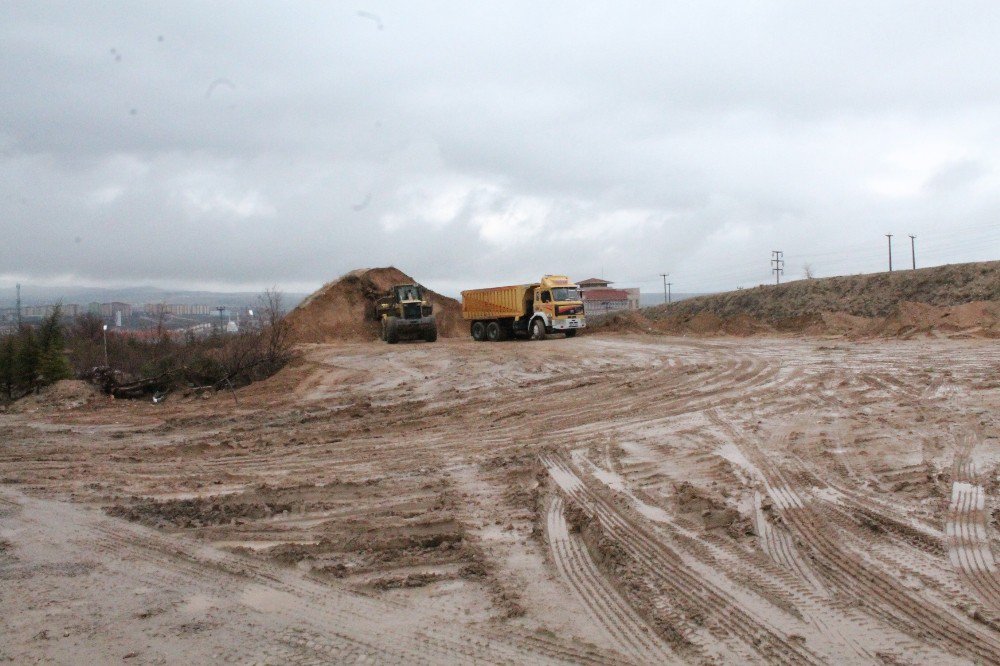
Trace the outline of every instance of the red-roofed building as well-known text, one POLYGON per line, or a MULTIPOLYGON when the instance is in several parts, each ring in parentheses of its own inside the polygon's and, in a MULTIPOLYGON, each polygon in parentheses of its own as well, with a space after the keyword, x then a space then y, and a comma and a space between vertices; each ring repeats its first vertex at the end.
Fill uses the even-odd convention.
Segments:
POLYGON ((629 309, 629 295, 627 291, 622 289, 604 288, 590 288, 582 291, 585 314, 600 314, 615 311, 629 309))
POLYGON ((639 288, 619 289, 609 287, 612 282, 597 278, 589 278, 576 283, 581 289, 586 314, 602 314, 608 312, 623 310, 637 310, 639 306, 639 288))

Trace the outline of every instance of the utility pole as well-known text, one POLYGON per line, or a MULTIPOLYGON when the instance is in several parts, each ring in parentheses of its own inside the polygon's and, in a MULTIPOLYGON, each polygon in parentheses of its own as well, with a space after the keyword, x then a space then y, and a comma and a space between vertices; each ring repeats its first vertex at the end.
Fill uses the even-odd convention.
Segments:
POLYGON ((909 235, 911 242, 911 252, 912 264, 912 268, 914 271, 916 267, 915 262, 915 235, 909 235))
POLYGON ((672 302, 671 289, 672 283, 668 282, 667 285, 667 300, 668 304, 672 302))
POLYGON ((22 326, 21 299, 20 293, 21 291, 21 285, 18 283, 16 286, 16 316, 17 328, 19 332, 22 326))
POLYGON ((772 253, 771 265, 772 263, 772 270, 775 274, 776 284, 780 284, 780 275, 783 273, 784 267, 783 251, 774 250, 772 253))
POLYGON ((889 272, 892 272, 892 241, 891 243, 892 234, 885 234, 888 240, 888 250, 889 268, 889 272))
POLYGON ((664 287, 664 303, 666 304, 669 302, 668 289, 666 278, 669 276, 669 273, 663 273, 665 274, 660 274, 663 279, 664 287))

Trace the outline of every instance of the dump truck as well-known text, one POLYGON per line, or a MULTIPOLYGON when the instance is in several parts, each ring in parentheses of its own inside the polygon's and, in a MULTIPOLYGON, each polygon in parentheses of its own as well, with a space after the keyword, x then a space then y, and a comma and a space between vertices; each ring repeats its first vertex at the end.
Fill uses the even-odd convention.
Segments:
POLYGON ((525 337, 535 340, 543 340, 548 333, 563 332, 567 338, 586 326, 581 291, 564 275, 544 275, 539 283, 478 289, 462 291, 462 314, 464 319, 470 322, 470 333, 476 341, 499 341, 516 337, 525 337))
POLYGON ((417 284, 392 285, 386 294, 375 300, 375 315, 381 323, 382 340, 390 344, 396 344, 402 339, 414 340, 418 338, 433 343, 437 338, 437 327, 432 305, 427 299, 424 288, 417 284))

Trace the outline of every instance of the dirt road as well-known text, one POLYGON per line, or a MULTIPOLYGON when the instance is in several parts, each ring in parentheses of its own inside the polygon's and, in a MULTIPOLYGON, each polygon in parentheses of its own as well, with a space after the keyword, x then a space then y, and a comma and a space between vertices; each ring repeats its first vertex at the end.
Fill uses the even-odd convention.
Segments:
POLYGON ((305 346, 302 359, 273 379, 228 396, 150 404, 104 402, 0 415, 0 659, 77 661, 312 663, 316 662, 833 663, 1000 663, 1000 574, 997 570, 1000 470, 1000 345, 987 340, 866 341, 779 338, 697 340, 658 337, 586 336, 577 339, 489 344, 460 340, 408 345, 352 344, 305 346))

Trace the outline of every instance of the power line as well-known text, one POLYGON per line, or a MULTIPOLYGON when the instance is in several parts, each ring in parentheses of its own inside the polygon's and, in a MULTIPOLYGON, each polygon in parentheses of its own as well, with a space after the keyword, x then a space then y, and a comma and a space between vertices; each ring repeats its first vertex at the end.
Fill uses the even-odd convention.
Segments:
MULTIPOLYGON (((986 223, 957 229, 921 232, 923 265, 928 266, 946 263, 960 263, 996 260, 1000 243, 1000 226, 996 223, 986 223)), ((794 261, 811 262, 815 277, 858 274, 868 272, 887 255, 868 244, 847 244, 837 249, 817 252, 791 252, 794 261), (866 265, 872 268, 864 270, 866 265)), ((728 264, 729 270, 711 272, 700 270, 685 271, 687 285, 696 285, 698 291, 711 291, 731 289, 735 284, 754 285, 766 283, 768 278, 759 264, 751 263, 741 266, 734 256, 728 264)), ((627 281, 648 284, 656 278, 646 275, 640 279, 627 281)), ((915 233, 911 248, 911 265, 915 266, 915 233)), ((773 266, 769 273, 774 274, 773 266)))

